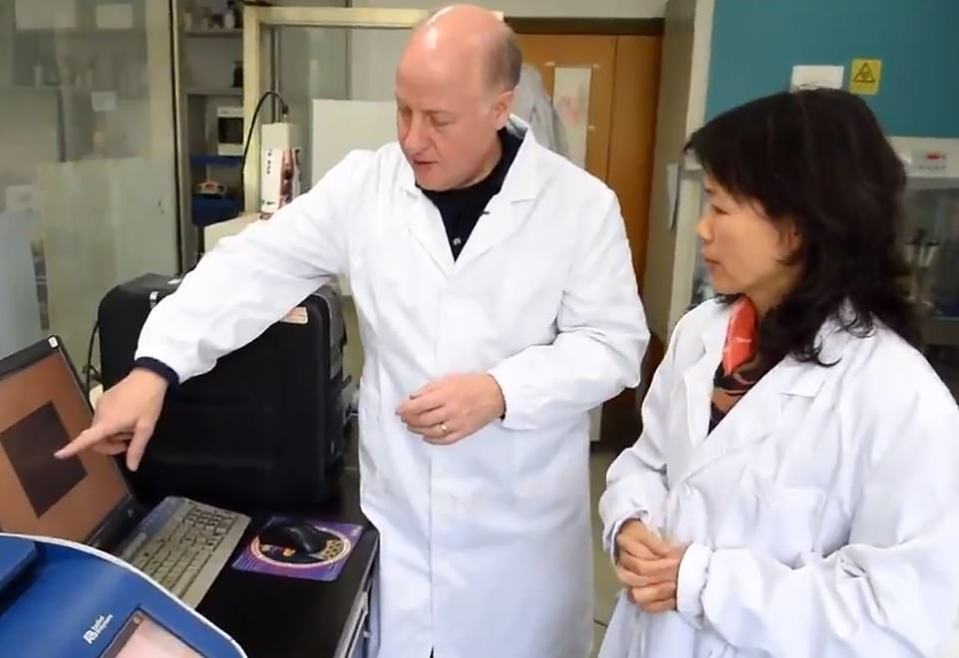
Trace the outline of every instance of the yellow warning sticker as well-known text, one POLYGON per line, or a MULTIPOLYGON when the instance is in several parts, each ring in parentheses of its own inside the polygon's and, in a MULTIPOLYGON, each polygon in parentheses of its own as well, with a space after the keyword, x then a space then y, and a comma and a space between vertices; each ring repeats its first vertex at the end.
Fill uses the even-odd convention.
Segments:
POLYGON ((869 95, 873 95, 878 94, 881 75, 882 61, 877 59, 854 59, 852 64, 849 91, 856 94, 869 95))

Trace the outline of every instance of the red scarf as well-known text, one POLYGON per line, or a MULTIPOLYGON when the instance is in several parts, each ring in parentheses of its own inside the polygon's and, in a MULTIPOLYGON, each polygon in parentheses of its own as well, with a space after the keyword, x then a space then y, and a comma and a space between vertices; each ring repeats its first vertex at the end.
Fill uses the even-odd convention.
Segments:
POLYGON ((743 296, 732 307, 721 361, 715 373, 713 394, 711 400, 710 433, 738 402, 765 373, 765 369, 761 367, 756 358, 758 347, 758 313, 752 302, 743 296))
POLYGON ((724 374, 729 375, 754 357, 758 348, 757 341, 758 314, 756 308, 748 298, 742 297, 732 307, 723 353, 722 363, 724 374))

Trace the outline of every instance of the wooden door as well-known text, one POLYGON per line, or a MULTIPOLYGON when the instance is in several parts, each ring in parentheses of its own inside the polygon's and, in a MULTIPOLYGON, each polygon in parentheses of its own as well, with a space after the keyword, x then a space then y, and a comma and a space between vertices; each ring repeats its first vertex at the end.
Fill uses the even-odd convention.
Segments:
POLYGON ((525 61, 538 69, 548 93, 553 93, 555 72, 558 67, 591 67, 585 169, 610 186, 617 195, 622 209, 638 282, 642 289, 648 234, 648 217, 659 79, 661 36, 556 34, 518 34, 525 61))
POLYGON ((615 37, 586 35, 518 35, 526 63, 536 66, 542 76, 545 88, 552 95, 557 67, 581 68, 586 67, 591 68, 588 116, 588 130, 585 169, 605 182, 607 173, 614 75, 615 47, 615 37))
MULTIPOLYGON (((519 42, 526 62, 538 68, 548 93, 553 94, 555 72, 558 67, 587 67, 591 68, 585 165, 588 171, 605 182, 617 195, 623 215, 639 289, 643 289, 649 225, 649 211, 661 51, 661 35, 583 34, 552 34, 520 33, 519 42)), ((605 446, 617 450, 633 444, 642 428, 638 405, 661 354, 660 344, 654 340, 643 367, 643 382, 639 391, 627 391, 604 406, 601 437, 605 446)))
POLYGON ((643 287, 649 228, 649 211, 653 169, 653 163, 660 69, 661 37, 639 36, 618 36, 616 44, 616 64, 611 119, 611 133, 606 182, 616 193, 620 202, 632 251, 634 266, 640 291, 643 287))

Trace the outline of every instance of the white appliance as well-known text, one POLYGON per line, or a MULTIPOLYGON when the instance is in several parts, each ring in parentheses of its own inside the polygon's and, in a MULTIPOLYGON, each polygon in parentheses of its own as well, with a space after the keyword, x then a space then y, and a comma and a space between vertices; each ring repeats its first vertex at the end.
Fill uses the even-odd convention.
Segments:
POLYGON ((244 145, 243 111, 241 106, 219 106, 216 111, 217 153, 222 156, 242 156, 244 145))

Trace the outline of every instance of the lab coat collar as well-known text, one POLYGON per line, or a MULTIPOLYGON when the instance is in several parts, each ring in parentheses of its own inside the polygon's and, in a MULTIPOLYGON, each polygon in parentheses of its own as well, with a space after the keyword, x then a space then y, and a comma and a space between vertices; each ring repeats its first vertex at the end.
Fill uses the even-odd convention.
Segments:
POLYGON ((512 115, 506 127, 509 132, 522 138, 522 142, 512 165, 506 175, 499 197, 506 201, 511 202, 529 200, 535 198, 542 187, 542 182, 540 178, 542 169, 535 162, 537 153, 540 147, 529 124, 519 117, 512 115))
MULTIPOLYGON (((771 379, 780 393, 808 397, 815 396, 824 381, 828 368, 800 362, 788 355, 784 360, 770 371, 764 379, 771 379)), ((821 347, 820 360, 828 364, 839 359, 843 348, 851 336, 842 325, 852 317, 852 308, 849 302, 845 302, 841 307, 837 317, 829 317, 817 333, 816 343, 821 347)), ((726 308, 701 335, 704 352, 713 362, 713 370, 717 366, 725 341, 730 312, 730 308, 726 308)))
MULTIPOLYGON (((679 479, 685 479, 725 456, 748 445, 765 439, 777 429, 783 418, 783 408, 790 397, 813 398, 819 393, 829 372, 828 368, 808 363, 802 363, 789 356, 769 371, 730 411, 725 419, 707 436, 715 370, 719 363, 724 345, 730 312, 726 307, 701 335, 703 351, 699 359, 683 373, 686 413, 689 458, 681 461, 689 466, 679 479)), ((817 334, 817 341, 821 346, 821 360, 827 364, 836 361, 841 355, 843 347, 852 336, 842 328, 841 320, 828 319, 817 334)), ((848 304, 839 313, 843 318, 848 311, 848 304)))
POLYGON ((523 137, 523 141, 508 171, 501 190, 489 203, 481 220, 477 223, 458 258, 453 261, 443 226, 430 202, 416 186, 412 169, 404 159, 403 165, 402 186, 411 186, 420 202, 411 220, 411 231, 446 276, 455 270, 460 271, 482 255, 511 236, 523 225, 529 214, 521 210, 519 203, 536 197, 539 184, 539 168, 535 160, 538 148, 529 125, 513 116, 506 128, 523 137))
MULTIPOLYGON (((791 356, 787 356, 770 374, 776 371, 776 376, 773 380, 778 387, 779 392, 789 396, 813 397, 819 393, 831 368, 809 363, 801 363, 791 356)), ((818 332, 815 340, 820 349, 819 360, 828 366, 839 361, 846 346, 855 337, 844 326, 852 317, 852 305, 848 302, 844 302, 837 315, 827 319, 818 332)))
POLYGON ((520 119, 513 117, 506 128, 524 139, 505 178, 501 191, 489 201, 485 214, 477 224, 456 262, 456 268, 461 270, 471 262, 506 240, 522 227, 529 215, 523 203, 536 197, 539 184, 540 169, 535 161, 537 145, 531 129, 520 119))
MULTIPOLYGON (((496 197, 512 201, 518 201, 534 199, 540 187, 539 170, 534 161, 539 145, 534 136, 530 125, 518 116, 512 115, 505 126, 507 130, 522 138, 522 142, 514 160, 507 173, 500 194, 496 197)), ((404 157, 398 176, 399 187, 416 196, 425 196, 416 184, 412 167, 404 157)))

